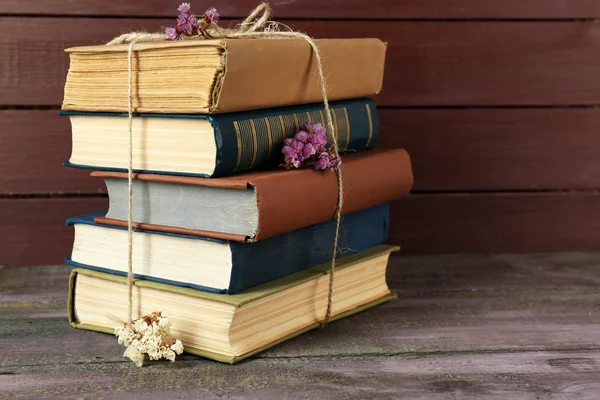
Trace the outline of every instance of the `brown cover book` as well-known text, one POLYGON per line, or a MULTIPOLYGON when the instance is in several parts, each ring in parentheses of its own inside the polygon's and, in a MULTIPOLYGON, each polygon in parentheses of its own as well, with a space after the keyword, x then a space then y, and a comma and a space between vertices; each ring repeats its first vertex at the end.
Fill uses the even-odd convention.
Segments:
MULTIPOLYGON (((226 70, 216 104, 211 111, 219 113, 251 109, 318 102, 323 101, 319 82, 316 63, 310 44, 303 40, 257 40, 248 39, 244 40, 229 40, 224 43, 227 50, 226 70)), ((327 86, 329 100, 337 100, 369 96, 380 92, 382 87, 386 45, 378 39, 321 39, 315 41, 321 55, 327 86)))
MULTIPOLYGON (((201 178, 166 175, 144 174, 134 174, 134 179, 162 182, 239 189, 254 188, 257 197, 258 219, 258 229, 251 241, 257 241, 334 218, 337 201, 337 189, 336 176, 333 171, 322 172, 311 169, 285 170, 278 169, 241 174, 220 178, 201 178)), ((353 212, 394 200, 409 193, 413 183, 413 178, 409 155, 404 149, 394 150, 374 150, 343 156, 342 168, 344 201, 342 210, 344 214, 353 212)), ((245 236, 147 224, 135 223, 138 228, 211 237, 237 241, 247 241, 245 236)), ((90 175, 97 177, 127 179, 127 173, 96 171, 90 175)), ((104 224, 126 226, 126 221, 98 217, 94 221, 104 224)))
MULTIPOLYGON (((305 40, 297 39, 225 39, 221 40, 191 40, 187 41, 140 43, 135 46, 136 52, 148 50, 168 50, 177 47, 211 46, 223 49, 222 66, 223 72, 218 75, 212 86, 212 104, 208 107, 193 108, 185 112, 200 113, 222 113, 318 102, 323 102, 313 51, 305 40)), ((383 80, 386 46, 381 40, 372 38, 356 39, 315 39, 321 55, 327 87, 329 101, 370 96, 380 92, 383 80)), ((109 107, 94 105, 89 107, 67 102, 67 95, 62 109, 77 111, 101 111, 124 112, 128 110, 126 96, 116 92, 109 107)), ((109 52, 127 57, 128 45, 103 46, 76 47, 67 49, 67 53, 82 53, 97 54, 100 58, 109 52)), ((170 107, 168 102, 157 109, 140 106, 135 90, 133 100, 134 112, 179 113, 179 109, 170 107)), ((67 79, 65 94, 69 93, 71 85, 67 79)), ((185 76, 181 76, 181 83, 185 85, 185 76)))

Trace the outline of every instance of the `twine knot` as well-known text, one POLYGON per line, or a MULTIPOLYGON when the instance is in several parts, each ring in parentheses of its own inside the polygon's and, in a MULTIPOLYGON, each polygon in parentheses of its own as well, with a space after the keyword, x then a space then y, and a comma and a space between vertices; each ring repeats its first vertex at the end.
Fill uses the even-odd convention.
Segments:
MULTIPOLYGON (((253 10, 244 21, 232 29, 227 28, 223 28, 216 24, 211 24, 206 28, 201 30, 202 34, 183 38, 185 40, 217 39, 250 37, 255 37, 254 33, 258 32, 267 33, 271 33, 276 32, 283 27, 290 32, 294 32, 283 24, 270 21, 272 9, 268 3, 262 3, 253 10)), ((116 37, 106 44, 111 45, 126 44, 169 40, 169 37, 164 33, 130 32, 116 37)))

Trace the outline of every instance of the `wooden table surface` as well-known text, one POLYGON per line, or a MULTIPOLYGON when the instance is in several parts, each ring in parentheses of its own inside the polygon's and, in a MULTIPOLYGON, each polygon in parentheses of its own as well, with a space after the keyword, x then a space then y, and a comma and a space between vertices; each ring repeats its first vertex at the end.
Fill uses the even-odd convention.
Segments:
POLYGON ((437 399, 446 398, 469 399, 600 399, 600 254, 572 254, 471 255, 392 257, 388 278, 390 287, 399 294, 399 299, 329 325, 326 329, 309 332, 237 365, 227 365, 188 355, 181 356, 176 363, 152 362, 140 370, 122 356, 123 349, 111 335, 72 329, 67 322, 66 305, 68 268, 61 266, 0 268, 0 398, 77 398, 168 399, 172 398, 341 399, 437 399))

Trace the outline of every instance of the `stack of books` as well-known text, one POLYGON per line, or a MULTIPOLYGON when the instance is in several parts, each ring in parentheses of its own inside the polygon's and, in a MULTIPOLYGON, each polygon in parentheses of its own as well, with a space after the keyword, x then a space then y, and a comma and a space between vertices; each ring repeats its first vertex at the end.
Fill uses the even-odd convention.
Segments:
MULTIPOLYGON (((139 43, 133 56, 133 222, 134 318, 157 310, 168 311, 172 335, 183 342, 186 351, 224 362, 235 362, 318 326, 326 312, 337 199, 336 172, 281 168, 283 141, 295 135, 307 121, 325 126, 324 111, 314 57, 309 45, 304 40, 230 40, 139 43)), ((71 119, 73 144, 69 167, 92 169, 91 177, 104 179, 109 195, 109 210, 73 218, 66 223, 75 229, 73 252, 66 262, 73 267, 70 282, 69 315, 73 327, 113 333, 116 319, 127 320, 128 296, 126 277, 128 266, 128 70, 127 45, 72 47, 62 113, 71 119)), ((344 202, 332 299, 332 321, 394 298, 385 280, 388 257, 397 247, 384 245, 389 227, 389 202, 409 193, 413 181, 409 155, 403 150, 375 150, 379 132, 376 104, 368 97, 381 90, 386 46, 377 39, 316 40, 322 55, 334 125, 342 157, 344 202)))

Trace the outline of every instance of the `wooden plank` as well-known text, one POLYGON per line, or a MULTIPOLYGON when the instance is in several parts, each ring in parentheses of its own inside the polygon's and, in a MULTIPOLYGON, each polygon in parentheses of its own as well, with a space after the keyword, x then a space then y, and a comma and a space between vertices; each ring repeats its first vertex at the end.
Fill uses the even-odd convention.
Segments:
POLYGON ((82 198, 34 198, 0 199, 0 250, 0 265, 17 265, 58 264, 63 262, 65 256, 70 255, 73 239, 73 229, 65 227, 65 220, 69 217, 96 211, 107 209, 108 203, 108 198, 82 198))
MULTIPOLYGON (((426 297, 444 296, 444 293, 453 293, 457 296, 477 295, 483 291, 491 294, 504 295, 517 292, 571 290, 575 292, 598 289, 600 282, 600 253, 558 253, 462 254, 423 255, 411 256, 399 252, 391 258, 388 270, 388 281, 392 291, 406 295, 426 297)), ((13 268, 14 274, 18 274, 19 268, 13 268)))
MULTIPOLYGON (((537 287, 535 274, 531 273, 523 278, 524 284, 515 290, 468 289, 469 276, 462 277, 465 290, 446 290, 431 279, 426 291, 416 292, 412 288, 398 291, 400 298, 351 317, 337 321, 323 330, 314 330, 260 354, 257 358, 333 357, 390 356, 420 356, 444 352, 468 353, 522 351, 580 350, 598 348, 597 338, 600 331, 600 316, 594 311, 600 298, 600 291, 595 289, 575 290, 568 284, 552 290, 537 287)), ((24 293, 18 302, 1 302, 3 312, 0 316, 0 342, 4 351, 0 354, 0 366, 39 365, 35 357, 44 349, 45 362, 59 365, 70 342, 77 351, 68 362, 92 362, 99 354, 105 362, 119 362, 122 353, 113 336, 72 329, 66 322, 66 274, 58 274, 64 281, 60 292, 56 284, 39 287, 37 295, 26 295, 22 288, 0 288, 0 293, 8 291, 7 296, 24 293), (63 301, 59 303, 55 292, 63 295, 63 301), (25 348, 22 344, 30 341, 36 344, 25 348), (48 299, 55 300, 48 305, 48 299)), ((506 270, 495 274, 487 264, 480 264, 480 268, 494 275, 502 286, 514 279, 506 270)), ((398 286, 399 278, 391 273, 390 286, 398 286)), ((440 271, 440 265, 432 264, 432 271, 440 271)), ((398 268, 395 262, 390 268, 398 268)))
MULTIPOLYGON (((600 214, 600 193, 538 193, 530 194, 508 193, 504 194, 482 194, 412 195, 394 202, 392 208, 392 222, 388 243, 401 245, 405 254, 479 252, 546 252, 569 251, 600 251, 600 242, 595 234, 600 228, 600 222, 590 216, 600 214)), ((72 241, 72 232, 63 226, 66 217, 106 209, 107 198, 37 198, 33 199, 0 199, 0 248, 5 249, 0 256, 0 265, 28 265, 61 263, 63 257, 69 254, 72 241)))
POLYGON ((45 266, 32 268, 24 267, 6 267, 0 266, 0 308, 4 309, 11 308, 19 309, 24 306, 31 308, 44 307, 44 306, 57 308, 57 302, 61 308, 66 300, 66 294, 65 290, 69 274, 71 269, 63 265, 57 266, 45 266))
POLYGON ((336 399, 375 399, 408 398, 418 400, 436 400, 452 398, 475 400, 483 398, 524 400, 552 398, 569 399, 596 399, 598 389, 600 353, 584 351, 577 352, 557 351, 513 354, 482 354, 447 356, 441 355, 417 358, 361 358, 331 359, 253 360, 234 366, 194 360, 156 363, 149 367, 138 369, 126 362, 102 362, 102 357, 93 362, 79 364, 69 363, 3 368, 0 382, 6 395, 11 397, 76 399, 83 397, 105 397, 108 392, 111 399, 186 398, 204 398, 208 399, 237 398, 266 400, 287 398, 336 399))
POLYGON ((599 318, 589 316, 600 298, 598 291, 575 295, 572 291, 540 292, 527 293, 507 291, 503 293, 496 292, 471 294, 462 292, 448 292, 426 293, 421 296, 401 295, 399 299, 348 319, 339 320, 330 330, 308 332, 299 339, 280 344, 258 357, 312 357, 371 354, 378 355, 419 355, 442 352, 485 352, 562 349, 572 350, 598 348, 598 341, 593 337, 600 333, 599 318))
POLYGON ((394 202, 392 208, 392 223, 388 242, 401 245, 406 253, 454 253, 477 252, 549 252, 572 251, 600 251, 600 241, 595 233, 600 229, 600 221, 592 217, 600 214, 600 193, 506 193, 502 194, 460 194, 412 195, 394 202))
POLYGON ((398 396, 420 399, 446 398, 450 394, 458 398, 473 399, 494 395, 498 398, 525 399, 536 397, 593 398, 598 388, 600 353, 597 342, 600 326, 596 310, 600 291, 589 286, 600 274, 596 267, 600 254, 518 255, 505 254, 422 257, 392 257, 389 284, 399 288, 400 299, 328 325, 327 329, 312 331, 233 367, 187 355, 179 357, 177 363, 155 362, 131 374, 133 366, 124 358, 114 336, 73 329, 66 323, 65 297, 66 269, 62 267, 0 268, 0 347, 0 384, 5 394, 30 398, 78 398, 82 395, 99 396, 108 391, 123 398, 176 397, 237 397, 266 399, 287 397, 336 398, 386 398, 398 396), (47 298, 59 300, 56 295, 63 296, 60 302, 46 303, 47 298), (455 283, 449 287, 442 277, 447 277, 455 283))
MULTIPOLYGON (((592 22, 412 22, 376 21, 297 21, 283 19, 293 28, 302 30, 316 37, 354 37, 375 36, 389 42, 384 90, 378 98, 379 105, 398 106, 499 105, 541 105, 600 104, 600 81, 594 79, 600 66, 600 25, 592 22)), ((68 64, 63 48, 81 44, 99 44, 124 31, 145 29, 155 31, 172 23, 172 19, 152 19, 75 18, 68 21, 58 18, 46 18, 40 19, 5 17, 0 19, 0 105, 60 105, 62 98, 63 86, 68 64)))
MULTIPOLYGON (((600 6, 596 0, 507 0, 500 2, 493 0, 372 0, 367 2, 360 0, 336 0, 324 2, 317 0, 295 0, 297 1, 271 2, 275 18, 340 18, 379 19, 535 19, 600 18, 600 6)), ((80 0, 76 1, 48 0, 41 2, 34 0, 4 0, 0 6, 0 15, 38 15, 109 16, 132 16, 171 17, 175 15, 179 0, 147 0, 143 2, 124 2, 117 0, 80 0)), ((215 4, 223 17, 244 18, 259 3, 254 0, 232 0, 215 4)), ((204 10, 196 4, 192 3, 194 12, 200 13, 204 10)))
POLYGON ((96 193, 102 193, 106 191, 103 182, 89 177, 89 171, 79 170, 63 167, 62 162, 69 159, 71 150, 71 130, 68 118, 58 116, 58 110, 2 110, 0 114, 0 124, 3 128, 0 137, 0 169, 3 173, 3 178, 0 182, 0 194, 25 194, 96 193))
POLYGON ((388 109, 379 110, 381 125, 381 133, 378 146, 384 148, 406 148, 411 155, 415 179, 414 189, 420 191, 456 191, 561 189, 570 188, 591 189, 600 188, 600 172, 597 161, 597 155, 600 151, 600 110, 594 109, 413 109, 398 110, 388 109))
MULTIPOLYGON (((417 191, 456 191, 561 189, 568 188, 591 189, 600 188, 600 170, 597 165, 597 155, 600 151, 600 110, 595 108, 583 109, 463 109, 455 110, 423 109, 380 109, 381 131, 378 148, 406 148, 412 156, 417 191)), ((101 180, 89 178, 89 172, 65 168, 60 164, 70 156, 70 126, 67 118, 59 117, 55 110, 0 110, 0 126, 5 127, 0 137, 0 167, 5 177, 0 183, 0 194, 83 193, 102 193, 106 190, 101 180)))

